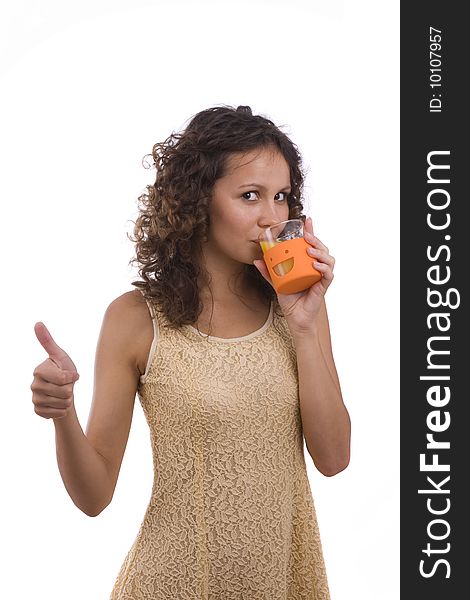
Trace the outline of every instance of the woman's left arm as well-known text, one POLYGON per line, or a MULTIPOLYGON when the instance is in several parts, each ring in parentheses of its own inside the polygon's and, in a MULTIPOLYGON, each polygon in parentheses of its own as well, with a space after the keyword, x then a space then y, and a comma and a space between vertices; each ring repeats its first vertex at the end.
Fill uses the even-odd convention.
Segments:
POLYGON ((299 385, 300 409, 304 436, 308 451, 319 471, 326 476, 333 476, 346 468, 349 464, 351 424, 348 412, 343 402, 339 381, 332 353, 331 340, 325 301, 324 298, 310 331, 293 334, 296 353, 299 385))
MULTIPOLYGON (((322 279, 303 292, 292 294, 278 294, 278 299, 293 338, 296 352, 299 383, 300 409, 304 436, 307 448, 318 470, 326 476, 332 476, 345 469, 349 465, 351 424, 348 412, 343 402, 340 386, 333 357, 328 319, 324 296, 333 279, 335 259, 330 255, 328 249, 313 233, 312 219, 307 218, 304 225, 304 237, 309 246, 308 253, 312 257, 313 265, 322 275, 322 279)), ((273 285, 266 266, 263 260, 255 260, 254 264, 266 280, 273 285)))

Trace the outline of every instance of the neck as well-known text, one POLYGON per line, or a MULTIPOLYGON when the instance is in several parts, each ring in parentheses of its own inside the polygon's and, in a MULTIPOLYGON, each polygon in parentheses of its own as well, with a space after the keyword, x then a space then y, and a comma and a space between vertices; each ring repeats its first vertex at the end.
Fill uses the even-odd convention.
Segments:
POLYGON ((253 285, 246 282, 245 269, 245 264, 235 261, 223 259, 203 252, 203 264, 208 274, 208 281, 201 277, 199 284, 201 299, 208 299, 220 303, 231 303, 239 297, 252 297, 254 292, 253 285))

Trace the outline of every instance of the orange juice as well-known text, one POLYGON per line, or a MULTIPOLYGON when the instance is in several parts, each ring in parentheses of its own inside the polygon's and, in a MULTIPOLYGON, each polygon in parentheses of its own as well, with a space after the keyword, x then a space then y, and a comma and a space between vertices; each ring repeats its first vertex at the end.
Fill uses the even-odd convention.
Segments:
POLYGON ((289 219, 272 225, 261 232, 258 238, 263 254, 264 261, 271 278, 271 282, 276 292, 280 294, 292 294, 301 292, 311 287, 316 283, 321 280, 322 274, 314 268, 312 258, 306 253, 310 246, 303 234, 303 219, 289 219))
MULTIPOLYGON (((280 276, 284 275, 290 271, 293 267, 294 261, 293 257, 275 266, 274 269, 275 273, 280 276)), ((268 250, 273 247, 280 242, 273 241, 269 241, 261 240, 260 243, 263 253, 264 254, 268 250)))
POLYGON ((260 243, 263 253, 264 253, 269 249, 275 246, 277 242, 273 241, 267 241, 261 240, 260 243))

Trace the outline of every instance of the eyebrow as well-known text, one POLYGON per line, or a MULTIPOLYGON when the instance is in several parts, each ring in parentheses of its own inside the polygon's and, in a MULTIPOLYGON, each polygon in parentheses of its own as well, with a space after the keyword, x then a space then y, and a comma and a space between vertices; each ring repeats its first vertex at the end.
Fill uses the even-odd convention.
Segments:
MULTIPOLYGON (((247 183, 247 184, 240 185, 238 189, 240 189, 244 187, 257 187, 261 189, 266 190, 266 189, 263 185, 256 183, 247 183)), ((289 185, 287 185, 280 189, 285 190, 291 190, 291 186, 289 185)))

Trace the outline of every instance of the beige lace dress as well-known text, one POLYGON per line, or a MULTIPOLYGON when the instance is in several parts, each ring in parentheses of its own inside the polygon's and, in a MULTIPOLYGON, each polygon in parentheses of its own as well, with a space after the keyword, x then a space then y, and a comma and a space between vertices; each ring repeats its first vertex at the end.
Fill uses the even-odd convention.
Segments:
POLYGON ((295 350, 285 318, 275 314, 272 305, 268 319, 260 329, 244 337, 225 339, 206 336, 187 324, 177 331, 165 327, 165 318, 148 303, 154 326, 154 337, 145 374, 141 378, 138 395, 149 426, 154 468, 153 492, 142 523, 117 577, 109 600, 326 600, 330 598, 314 504, 306 471, 299 403, 295 350))

